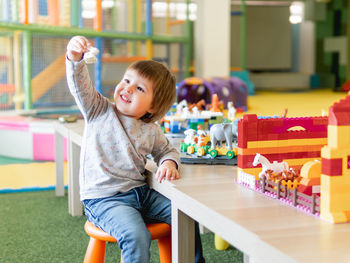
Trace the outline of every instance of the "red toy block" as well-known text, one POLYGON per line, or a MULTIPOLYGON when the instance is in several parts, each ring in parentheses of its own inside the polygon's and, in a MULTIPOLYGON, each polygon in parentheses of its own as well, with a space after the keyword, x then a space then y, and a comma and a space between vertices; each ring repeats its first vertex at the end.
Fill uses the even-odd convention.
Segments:
POLYGON ((342 176, 342 159, 340 158, 330 159, 322 158, 322 174, 330 176, 342 176))
POLYGON ((350 95, 348 94, 345 98, 335 103, 330 107, 329 112, 329 124, 332 125, 350 125, 350 95))
POLYGON ((350 81, 346 81, 342 86, 343 87, 341 87, 343 91, 348 91, 346 92, 350 91, 350 81))
POLYGON ((257 115, 253 114, 246 114, 248 115, 244 115, 242 119, 238 121, 238 147, 242 148, 246 148, 247 146, 247 142, 249 141, 253 141, 257 140, 257 124, 258 118, 257 120, 257 115))
POLYGON ((312 185, 304 185, 300 184, 298 187, 298 191, 307 195, 311 195, 312 193, 312 185))

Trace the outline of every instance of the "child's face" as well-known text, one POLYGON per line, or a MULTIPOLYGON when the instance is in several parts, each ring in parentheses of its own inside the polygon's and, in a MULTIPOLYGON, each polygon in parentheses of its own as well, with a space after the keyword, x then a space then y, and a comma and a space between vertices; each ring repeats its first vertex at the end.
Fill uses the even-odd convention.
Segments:
POLYGON ((131 69, 126 71, 122 80, 117 86, 114 93, 114 100, 117 110, 124 115, 137 119, 139 119, 143 116, 148 112, 153 113, 151 106, 153 98, 153 86, 151 81, 145 78, 140 76, 137 71, 131 69))

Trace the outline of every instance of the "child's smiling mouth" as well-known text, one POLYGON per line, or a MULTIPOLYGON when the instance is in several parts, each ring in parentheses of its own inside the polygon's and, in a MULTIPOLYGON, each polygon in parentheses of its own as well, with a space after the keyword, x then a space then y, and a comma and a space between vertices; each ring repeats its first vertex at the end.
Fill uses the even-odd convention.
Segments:
POLYGON ((127 103, 131 103, 131 100, 128 99, 128 97, 122 94, 121 93, 120 97, 123 102, 127 103))

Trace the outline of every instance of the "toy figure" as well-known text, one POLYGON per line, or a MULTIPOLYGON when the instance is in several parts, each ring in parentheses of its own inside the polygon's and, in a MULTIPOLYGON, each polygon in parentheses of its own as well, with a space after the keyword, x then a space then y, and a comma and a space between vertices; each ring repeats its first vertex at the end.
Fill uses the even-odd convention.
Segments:
POLYGON ((99 52, 99 50, 95 47, 90 46, 89 48, 88 46, 88 53, 87 51, 84 55, 84 61, 88 64, 96 63, 97 62, 97 58, 96 57, 99 52))
POLYGON ((228 102, 227 106, 228 108, 228 119, 232 121, 236 120, 235 119, 236 110, 234 106, 233 107, 233 102, 228 102))
POLYGON ((225 123, 215 124, 210 128, 210 130, 211 148, 215 148, 218 142, 219 142, 220 146, 223 141, 226 141, 226 143, 228 150, 232 150, 232 141, 235 135, 236 138, 237 136, 237 125, 233 122, 229 123, 225 123))
POLYGON ((274 173, 281 173, 289 170, 289 166, 287 162, 281 162, 273 161, 273 163, 270 163, 268 159, 262 155, 258 153, 257 153, 255 157, 253 162, 253 166, 258 166, 256 165, 261 164, 262 166, 262 170, 259 174, 259 178, 260 178, 265 174, 267 170, 271 170, 274 173))
POLYGON ((196 131, 193 129, 189 129, 184 132, 184 133, 186 136, 184 142, 187 144, 195 144, 195 137, 196 131))

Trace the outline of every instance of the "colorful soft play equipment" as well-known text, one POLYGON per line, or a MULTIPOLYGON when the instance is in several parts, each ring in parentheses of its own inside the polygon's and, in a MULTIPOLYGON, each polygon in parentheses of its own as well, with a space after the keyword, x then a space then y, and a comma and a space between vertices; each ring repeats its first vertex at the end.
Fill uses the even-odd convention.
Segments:
POLYGON ((23 159, 46 161, 55 160, 54 134, 53 121, 21 116, 0 116, 0 136, 1 140, 0 155, 5 156, 23 159))
MULTIPOLYGON (((29 192, 35 191, 50 190, 54 190, 56 186, 56 169, 55 162, 31 162, 26 160, 25 159, 26 163, 12 163, 8 164, 0 165, 0 193, 29 192)), ((67 185, 68 181, 68 175, 67 166, 65 163, 64 168, 64 185, 67 185)), ((14 159, 14 162, 23 160, 14 159)))
MULTIPOLYGON (((82 35, 88 37, 101 52, 97 57, 98 60, 93 69, 94 84, 97 90, 103 94, 109 94, 109 89, 114 88, 115 83, 131 62, 143 59, 153 59, 166 62, 181 79, 190 75, 191 53, 188 47, 192 46, 191 25, 188 14, 185 20, 179 21, 170 16, 170 10, 173 6, 172 1, 167 1, 168 14, 164 17, 165 27, 154 26, 155 23, 164 23, 157 18, 152 17, 152 1, 126 1, 118 0, 112 1, 112 6, 102 8, 102 0, 90 1, 95 14, 93 17, 86 16, 86 6, 80 1, 60 0, 54 1, 50 0, 34 1, 25 0, 21 1, 2 0, 0 4, 0 44, 1 48, 0 53, 0 110, 22 109, 29 110, 36 108, 71 106, 74 102, 66 86, 65 75, 65 50, 69 38, 75 35, 82 35), (179 58, 177 63, 170 60, 170 45, 178 45, 179 58), (159 44, 165 46, 166 52, 165 56, 155 58, 156 48, 159 44), (172 28, 182 26, 184 34, 174 36, 172 28), (113 79, 108 79, 107 69, 113 70, 113 79)), ((186 0, 186 7, 189 11, 190 0, 186 0)))
POLYGON ((224 78, 215 77, 210 79, 198 78, 187 78, 178 85, 177 92, 177 96, 178 102, 185 100, 190 103, 196 103, 201 100, 204 99, 207 104, 211 103, 212 96, 216 93, 220 101, 221 100, 224 101, 224 107, 226 108, 228 102, 233 102, 235 108, 240 108, 246 111, 247 109, 247 103, 248 91, 247 86, 244 81, 236 77, 224 78))

